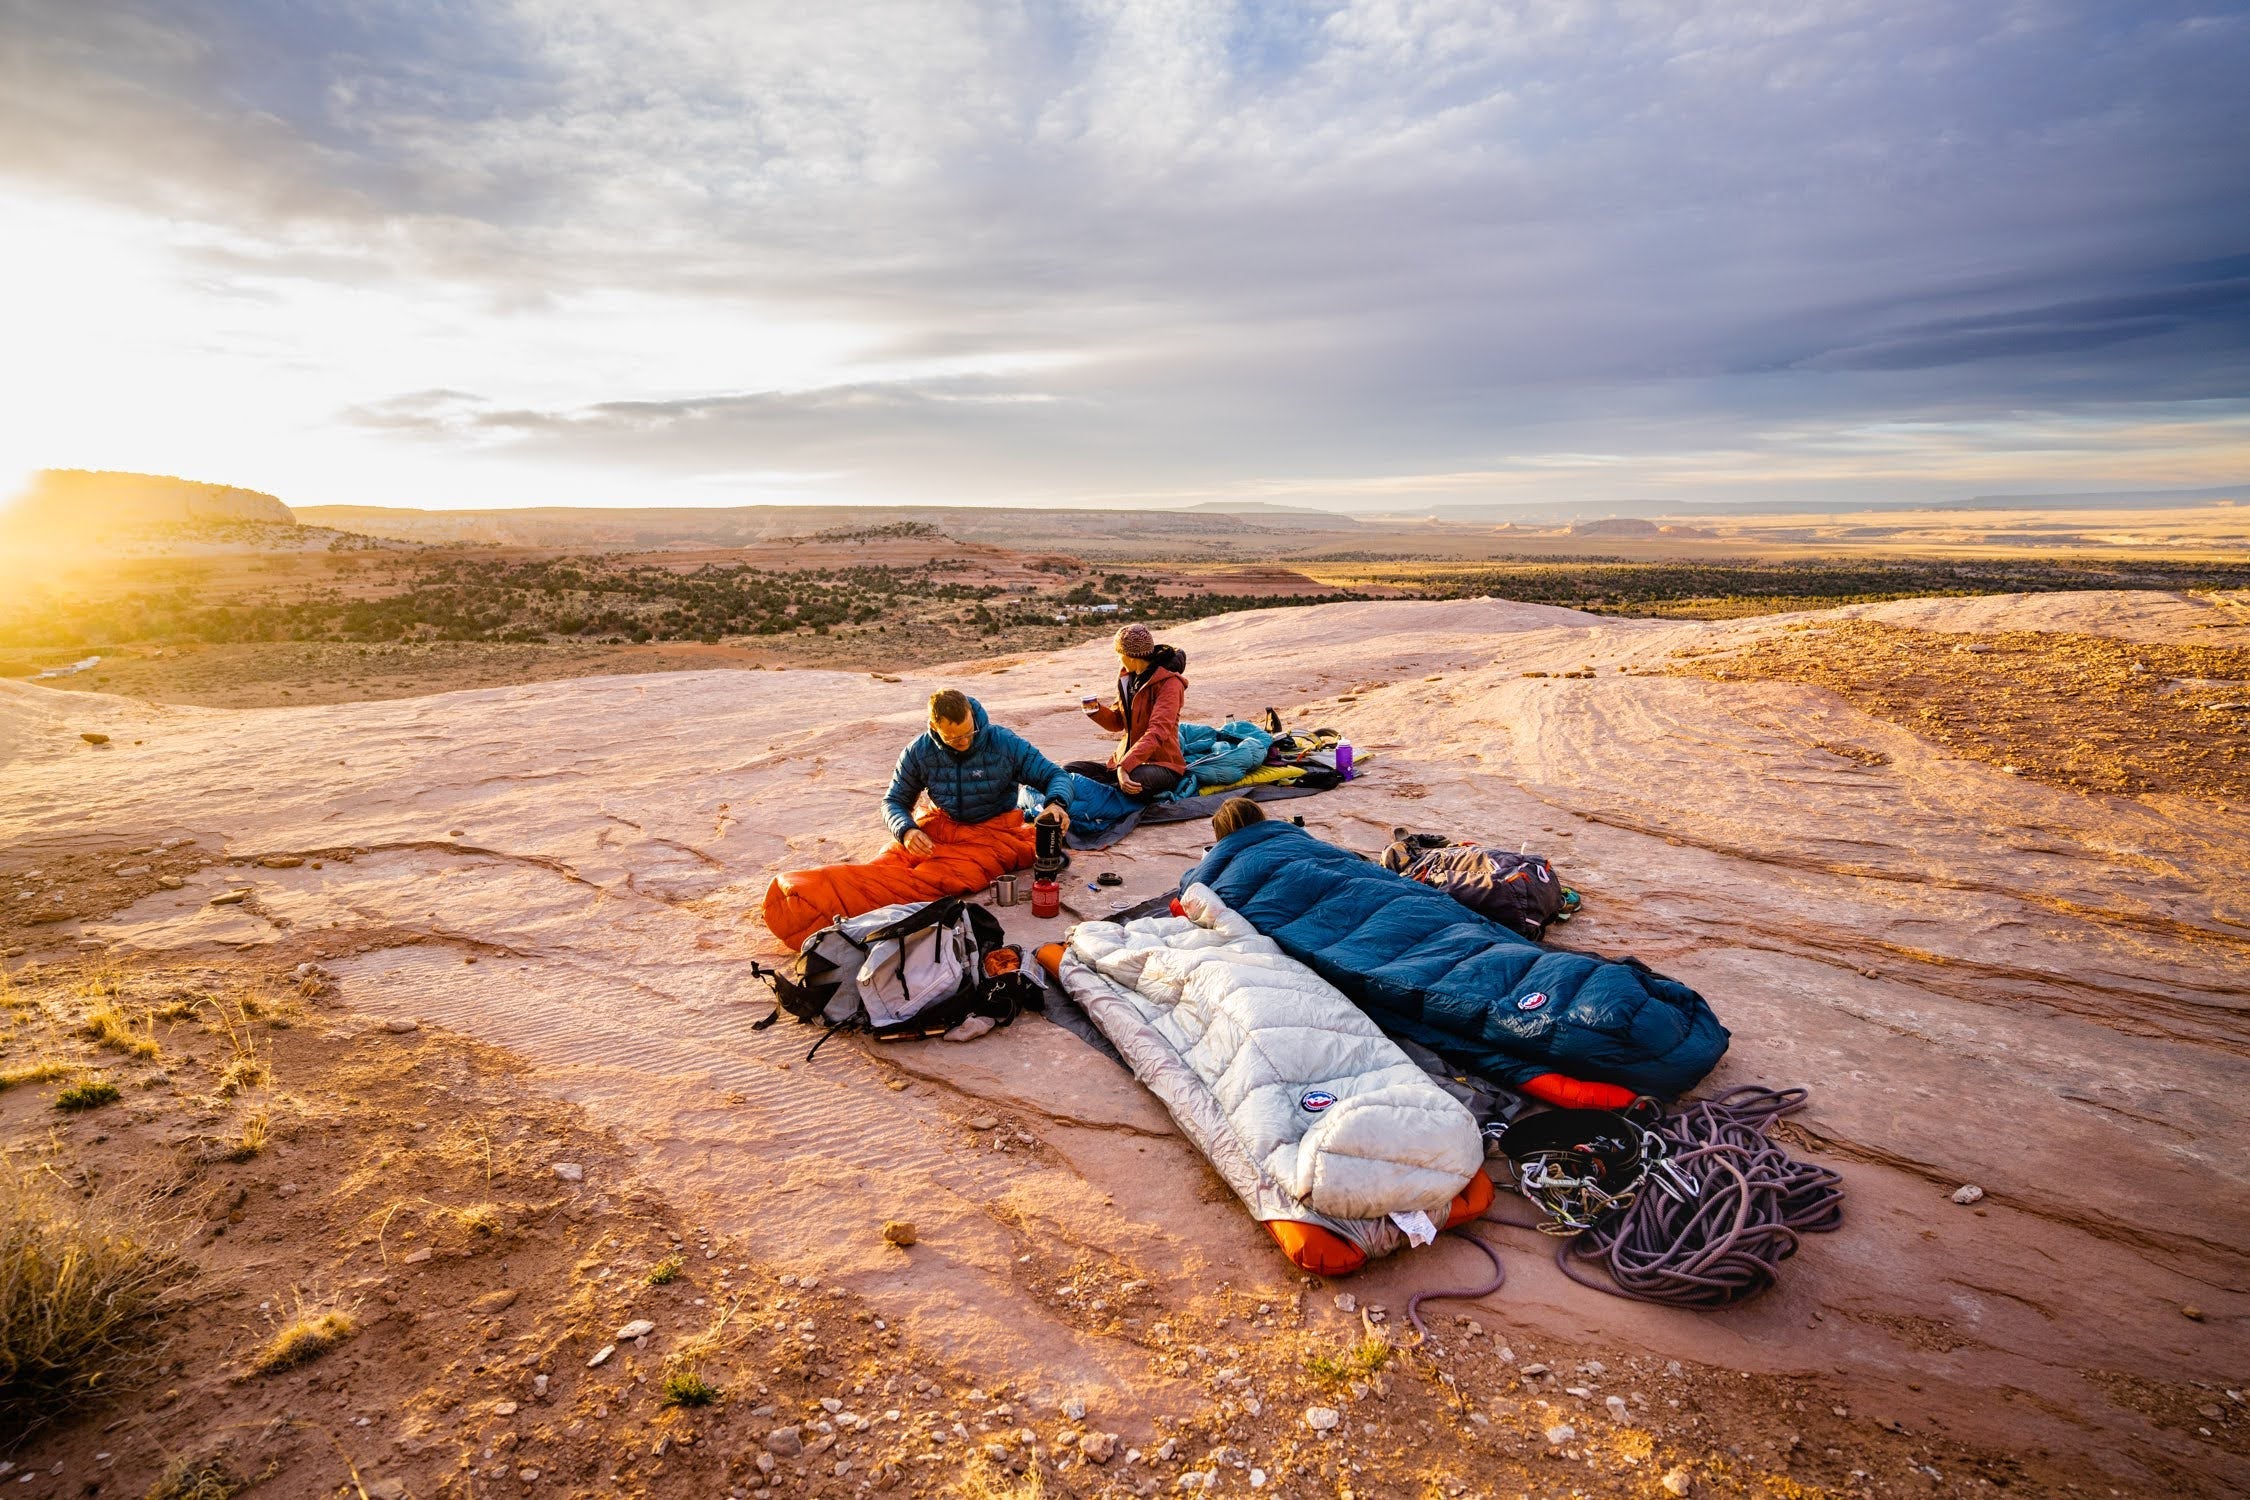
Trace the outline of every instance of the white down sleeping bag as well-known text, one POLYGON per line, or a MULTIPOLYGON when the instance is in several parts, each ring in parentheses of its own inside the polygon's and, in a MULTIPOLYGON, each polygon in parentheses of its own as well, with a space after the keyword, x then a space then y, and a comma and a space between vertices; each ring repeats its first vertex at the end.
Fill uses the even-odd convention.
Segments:
POLYGON ((1341 993, 1197 884, 1180 899, 1186 914, 1074 926, 1059 971, 1064 985, 1260 1221, 1289 1220, 1322 1226, 1376 1258, 1438 1228, 1483 1161, 1482 1138, 1468 1109, 1438 1086, 1341 993))

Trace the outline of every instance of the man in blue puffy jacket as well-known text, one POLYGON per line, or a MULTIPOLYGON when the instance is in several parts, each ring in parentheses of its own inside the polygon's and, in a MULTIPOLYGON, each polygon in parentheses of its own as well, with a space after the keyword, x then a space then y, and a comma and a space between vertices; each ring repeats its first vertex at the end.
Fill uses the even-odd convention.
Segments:
POLYGON ((902 751, 884 802, 884 817, 893 837, 913 856, 927 856, 935 844, 918 824, 913 814, 918 796, 926 791, 937 808, 959 824, 977 824, 1005 815, 1018 816, 1018 786, 1029 786, 1046 794, 1044 817, 1068 826, 1069 775, 1013 731, 990 723, 982 704, 953 688, 932 694, 929 707, 929 728, 902 751))

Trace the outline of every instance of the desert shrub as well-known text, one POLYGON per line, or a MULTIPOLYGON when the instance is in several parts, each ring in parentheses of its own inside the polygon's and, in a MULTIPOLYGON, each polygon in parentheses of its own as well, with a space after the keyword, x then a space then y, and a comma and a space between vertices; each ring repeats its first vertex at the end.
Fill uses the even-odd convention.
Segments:
POLYGON ((146 1346, 134 1333, 158 1294, 187 1271, 167 1241, 168 1220, 136 1216, 115 1197, 83 1199, 45 1177, 0 1161, 0 1431, 32 1416, 52 1414, 78 1398, 118 1385, 146 1346))
POLYGON ((721 1394, 719 1389, 709 1384, 695 1368, 682 1366, 667 1372, 662 1383, 662 1407, 703 1407, 712 1404, 721 1394))
POLYGON ((81 1082, 63 1090, 55 1099, 55 1107, 67 1111, 86 1111, 116 1102, 120 1097, 119 1089, 108 1080, 97 1078, 81 1082))
POLYGON ((684 1268, 684 1263, 680 1257, 669 1257, 659 1263, 651 1269, 646 1278, 648 1285, 666 1285, 677 1279, 684 1268))

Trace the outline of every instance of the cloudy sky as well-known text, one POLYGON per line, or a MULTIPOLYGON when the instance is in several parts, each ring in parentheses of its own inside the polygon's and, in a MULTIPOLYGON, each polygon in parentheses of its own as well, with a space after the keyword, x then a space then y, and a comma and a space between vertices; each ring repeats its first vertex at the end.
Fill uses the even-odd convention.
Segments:
POLYGON ((0 0, 0 483, 39 466, 130 468, 248 484, 301 504, 734 503, 849 500, 1144 505, 1243 497, 1373 509, 1492 501, 1893 499, 2237 483, 2250 467, 2250 6, 2161 0, 1787 0, 1468 3, 1464 0, 900 0, 0 0))

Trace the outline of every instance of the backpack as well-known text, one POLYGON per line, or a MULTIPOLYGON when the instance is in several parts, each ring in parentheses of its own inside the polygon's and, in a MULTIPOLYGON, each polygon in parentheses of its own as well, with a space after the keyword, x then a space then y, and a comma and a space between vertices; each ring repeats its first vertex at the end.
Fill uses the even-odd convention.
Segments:
POLYGON ((1043 1009, 1043 995, 1021 972, 1021 952, 1006 944, 1000 923, 987 909, 950 897, 931 902, 894 905, 833 923, 806 940, 795 959, 781 971, 753 962, 751 972, 772 987, 777 1005, 753 1029, 766 1029, 786 1011, 803 1024, 822 1023, 825 1032, 807 1054, 807 1061, 839 1031, 863 1030, 879 1040, 909 1040, 945 1033, 972 1015, 985 1015, 1006 1026, 1024 1009, 1043 1009))
POLYGON ((1398 827, 1381 860, 1385 868, 1448 893, 1463 905, 1537 942, 1550 922, 1567 919, 1578 909, 1578 897, 1561 883, 1547 859, 1453 841, 1439 834, 1415 833, 1398 827))

